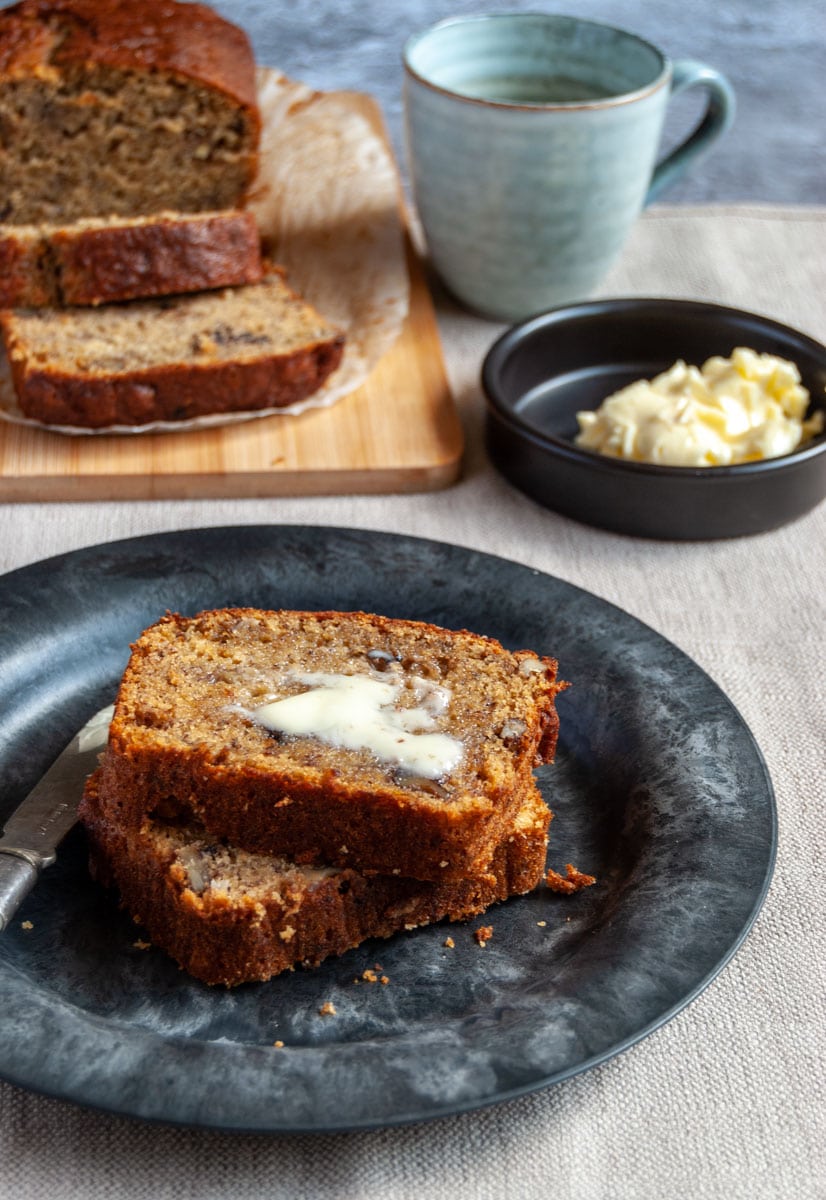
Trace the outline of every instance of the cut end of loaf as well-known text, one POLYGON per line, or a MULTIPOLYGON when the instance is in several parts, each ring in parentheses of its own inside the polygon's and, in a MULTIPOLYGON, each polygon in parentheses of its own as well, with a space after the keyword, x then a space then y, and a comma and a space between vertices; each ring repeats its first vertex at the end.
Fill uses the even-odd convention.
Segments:
POLYGON ((16 224, 114 214, 141 216, 167 207, 195 211, 236 207, 243 201, 256 172, 260 122, 255 99, 254 60, 246 34, 204 6, 157 0, 139 5, 130 0, 50 0, 25 0, 0 12, 0 175, 3 179, 0 220, 16 224))

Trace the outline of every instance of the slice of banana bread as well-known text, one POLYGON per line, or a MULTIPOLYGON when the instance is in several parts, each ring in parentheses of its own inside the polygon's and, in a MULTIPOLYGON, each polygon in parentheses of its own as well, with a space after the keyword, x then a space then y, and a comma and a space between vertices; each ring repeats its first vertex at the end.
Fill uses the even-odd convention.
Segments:
POLYGON ((269 978, 296 965, 315 966, 329 956, 341 954, 369 938, 385 938, 403 930, 449 918, 454 921, 471 917, 494 903, 535 888, 543 875, 550 814, 533 784, 495 851, 489 870, 482 877, 450 883, 425 883, 390 875, 367 876, 349 868, 308 868, 278 857, 253 854, 213 840, 202 828, 147 818, 139 827, 127 829, 112 819, 97 773, 87 783, 81 814, 88 834, 92 872, 104 884, 118 887, 123 905, 154 942, 187 971, 205 983, 232 985, 269 978))
POLYGON ((0 308, 91 305, 259 282, 263 276, 259 232, 252 212, 229 210, 210 213, 162 213, 152 217, 124 218, 91 218, 66 225, 0 225, 0 308))
POLYGON ((556 662, 527 651, 512 653, 495 640, 464 631, 453 632, 429 624, 362 613, 267 611, 241 608, 209 611, 190 618, 168 614, 136 641, 120 687, 101 772, 113 820, 126 828, 138 827, 146 814, 202 822, 211 835, 253 852, 286 854, 300 862, 347 866, 422 879, 454 880, 483 873, 521 803, 535 764, 552 760, 558 730, 556 662))
POLYGON ((240 207, 255 175, 260 131, 253 53, 245 33, 205 5, 162 0, 24 0, 0 11, 0 221, 12 223, 65 222, 94 215, 150 215, 166 209, 192 212, 240 207))
POLYGON ((92 308, 6 310, 0 313, 0 323, 18 403, 24 415, 47 424, 93 428, 182 420, 213 413, 229 413, 290 405, 311 395, 339 365, 345 337, 290 288, 277 268, 270 268, 262 282, 218 291, 92 308))

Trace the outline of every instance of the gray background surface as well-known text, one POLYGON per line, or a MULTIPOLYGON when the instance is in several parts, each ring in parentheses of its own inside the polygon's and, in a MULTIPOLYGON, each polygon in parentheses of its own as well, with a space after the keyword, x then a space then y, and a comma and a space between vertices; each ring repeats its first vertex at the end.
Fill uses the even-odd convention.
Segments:
MULTIPOLYGON (((623 0, 572 0, 546 5, 533 0, 406 0, 314 0, 298 4, 279 0, 220 0, 214 6, 249 32, 259 61, 320 89, 356 89, 370 92, 380 101, 397 151, 402 156, 401 50, 407 36, 446 16, 475 12, 513 10, 563 12, 618 25, 651 40, 673 59, 690 57, 707 62, 728 74, 739 99, 735 126, 715 151, 695 168, 691 176, 664 195, 666 203, 693 203, 749 200, 774 203, 826 204, 826 8, 822 0, 623 0)), ((695 96, 677 99, 666 129, 666 140, 675 138, 695 119, 699 107, 695 96)))

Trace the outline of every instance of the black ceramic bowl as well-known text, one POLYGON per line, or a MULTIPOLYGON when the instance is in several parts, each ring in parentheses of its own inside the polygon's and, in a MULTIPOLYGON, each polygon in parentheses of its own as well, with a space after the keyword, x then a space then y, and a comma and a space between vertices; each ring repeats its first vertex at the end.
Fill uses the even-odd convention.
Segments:
POLYGON ((794 361, 811 396, 809 412, 826 408, 826 347, 797 331, 757 315, 701 302, 654 299, 597 300, 551 311, 514 326, 493 345, 484 362, 482 380, 488 403, 487 444, 491 460, 510 481, 544 506, 588 524, 624 534, 667 539, 712 539, 752 534, 778 527, 808 511, 826 497, 826 434, 784 457, 728 467, 690 468, 649 465, 618 460, 576 447, 577 411, 596 408, 609 394, 637 379, 651 378, 681 359, 700 366, 711 355, 727 356, 739 345, 794 361))

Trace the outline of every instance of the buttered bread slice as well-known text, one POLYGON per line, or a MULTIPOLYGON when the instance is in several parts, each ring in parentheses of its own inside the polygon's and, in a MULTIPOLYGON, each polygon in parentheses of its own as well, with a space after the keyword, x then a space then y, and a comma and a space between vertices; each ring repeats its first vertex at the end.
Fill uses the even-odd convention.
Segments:
POLYGON ((364 613, 269 611, 239 608, 205 612, 191 618, 168 614, 136 641, 120 687, 100 778, 112 821, 135 829, 147 815, 202 823, 209 834, 254 853, 286 855, 301 863, 320 863, 429 880, 456 880, 484 872, 533 784, 532 767, 553 758, 558 731, 556 661, 527 651, 510 652, 492 638, 364 613))

